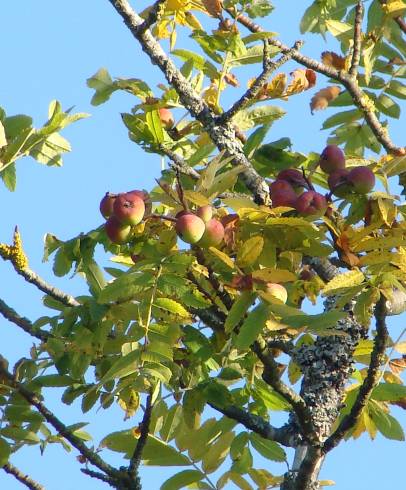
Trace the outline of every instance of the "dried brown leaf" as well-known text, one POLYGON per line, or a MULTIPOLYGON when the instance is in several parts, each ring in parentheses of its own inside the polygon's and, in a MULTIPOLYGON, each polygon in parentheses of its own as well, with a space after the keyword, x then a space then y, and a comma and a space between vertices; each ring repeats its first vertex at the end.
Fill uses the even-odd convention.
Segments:
POLYGON ((322 53, 321 58, 322 61, 325 65, 341 70, 345 69, 346 63, 346 58, 343 57, 335 53, 330 51, 327 51, 322 53))
POLYGON ((329 86, 318 91, 312 98, 310 104, 311 113, 318 110, 323 110, 327 108, 330 102, 336 98, 339 94, 342 89, 338 86, 329 86))

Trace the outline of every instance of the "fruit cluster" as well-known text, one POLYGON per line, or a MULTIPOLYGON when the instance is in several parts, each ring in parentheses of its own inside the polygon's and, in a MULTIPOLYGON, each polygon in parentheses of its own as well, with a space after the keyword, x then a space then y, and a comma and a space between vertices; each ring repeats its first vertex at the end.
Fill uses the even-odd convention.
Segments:
POLYGON ((213 217, 213 208, 208 204, 197 209, 195 214, 194 212, 184 210, 179 212, 176 216, 177 217, 175 228, 178 235, 184 242, 191 244, 195 244, 201 247, 206 248, 213 246, 218 246, 223 240, 225 231, 222 223, 217 219, 213 217))
POLYGON ((320 159, 320 167, 324 172, 328 174, 328 184, 331 192, 338 197, 343 198, 347 197, 350 193, 361 194, 367 194, 374 188, 375 182, 375 177, 371 169, 365 166, 359 166, 346 169, 345 155, 340 148, 334 145, 328 145, 321 154, 320 159))
MULTIPOLYGON (((324 215, 327 210, 329 196, 326 197, 315 191, 309 179, 300 171, 296 169, 285 169, 278 174, 276 180, 270 184, 270 189, 273 207, 286 206, 294 208, 300 216, 308 216, 314 218, 324 215)), ((363 166, 352 167, 350 170, 346 169, 345 155, 337 145, 327 145, 321 154, 319 162, 320 169, 328 175, 328 183, 331 194, 341 198, 347 197, 351 194, 367 194, 372 190, 375 184, 375 177, 370 168, 363 166)))
POLYGON ((100 212, 106 220, 105 229, 107 236, 113 243, 122 244, 129 240, 131 233, 131 227, 138 225, 143 220, 147 207, 150 206, 148 192, 138 190, 134 190, 129 192, 117 194, 106 193, 100 203, 100 212))

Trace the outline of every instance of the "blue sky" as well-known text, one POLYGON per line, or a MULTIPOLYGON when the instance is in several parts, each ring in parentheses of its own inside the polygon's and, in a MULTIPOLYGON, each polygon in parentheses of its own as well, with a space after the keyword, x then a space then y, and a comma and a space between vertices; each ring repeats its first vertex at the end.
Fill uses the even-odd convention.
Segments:
MULTIPOLYGON (((0 104, 9 115, 21 113, 31 115, 38 127, 46 120, 48 103, 57 98, 64 108, 75 106, 77 111, 90 113, 91 117, 68 128, 63 134, 72 143, 73 151, 65 157, 65 165, 61 168, 46 168, 26 158, 17 164, 18 185, 16 193, 10 193, 0 184, 0 242, 9 242, 15 225, 19 225, 32 268, 47 280, 75 295, 84 291, 82 280, 52 277, 51 263, 42 263, 43 237, 48 231, 65 240, 102 223, 97 206, 106 191, 118 192, 136 188, 150 188, 160 171, 160 157, 145 153, 127 139, 126 130, 121 122, 120 113, 129 110, 134 101, 129 95, 115 93, 109 103, 95 108, 90 105, 92 91, 86 87, 86 79, 104 65, 113 76, 145 78, 153 87, 162 80, 156 67, 152 67, 107 1, 91 0, 51 1, 26 0, 18 2, 1 2, 0 57, 2 64, 2 78, 0 82, 0 104)), ((322 478, 335 480, 337 490, 390 488, 403 480, 404 444, 385 440, 379 435, 372 444, 366 437, 340 445, 328 458, 322 472, 322 478)), ((37 447, 25 450, 13 457, 12 462, 43 484, 47 490, 102 489, 106 486, 81 474, 74 450, 69 456, 59 447, 49 447, 42 458, 37 447)), ((288 104, 280 103, 290 111, 287 117, 275 124, 270 135, 270 141, 289 135, 297 151, 321 151, 328 134, 319 130, 326 114, 319 113, 311 117, 308 105, 312 92, 295 98, 288 104)), ((0 296, 23 315, 35 319, 45 311, 40 306, 41 294, 14 274, 9 265, 0 261, 0 296)), ((95 420, 88 427, 97 442, 106 433, 135 425, 135 421, 124 422, 120 408, 82 415, 78 404, 56 411, 66 423, 95 420)), ((276 12, 264 22, 266 29, 279 32, 283 41, 290 45, 299 37, 297 25, 302 11, 310 2, 286 2, 278 0, 276 12)), ((30 338, 0 318, 1 352, 13 362, 25 354, 32 343, 30 338)), ((154 468, 142 469, 145 488, 154 489, 172 472, 154 468)), ((311 36, 302 51, 315 56, 327 48, 320 37, 311 36)), ((15 490, 22 488, 13 478, 0 471, 0 488, 15 490)), ((395 339, 403 326, 399 318, 389 323, 395 339)), ((401 129, 398 123, 391 134, 396 143, 401 143, 401 129)), ((55 397, 49 397, 46 404, 55 409, 60 405, 55 397)), ((283 467, 271 464, 269 470, 276 474, 283 471, 283 467)), ((238 95, 238 89, 230 89, 230 98, 238 95)), ((117 465, 121 463, 114 456, 110 460, 117 465)), ((399 409, 397 413, 405 420, 399 409)))

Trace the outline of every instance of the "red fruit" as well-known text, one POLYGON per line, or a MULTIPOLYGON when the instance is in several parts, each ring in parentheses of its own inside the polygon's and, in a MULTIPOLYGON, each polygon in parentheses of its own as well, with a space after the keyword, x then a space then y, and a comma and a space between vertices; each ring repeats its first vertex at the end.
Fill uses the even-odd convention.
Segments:
POLYGON ((295 203, 295 207, 298 213, 303 216, 308 216, 319 217, 325 214, 328 206, 326 200, 324 196, 314 191, 307 191, 297 198, 295 203))
POLYGON ((225 232, 224 228, 221 222, 214 218, 206 223, 205 227, 205 231, 202 237, 197 244, 201 247, 207 248, 211 246, 217 246, 223 241, 225 232))
POLYGON ((374 188, 375 182, 375 177, 371 169, 367 167, 363 166, 351 168, 347 179, 353 186, 354 191, 359 194, 366 194, 370 192, 374 188))
POLYGON ((187 243, 194 244, 198 242, 202 237, 205 231, 205 224, 202 219, 191 212, 184 214, 178 218, 175 227, 177 233, 180 238, 187 243))
POLYGON ((143 190, 133 190, 126 193, 129 195, 134 195, 141 198, 144 202, 145 206, 145 214, 149 215, 151 213, 152 209, 152 204, 150 196, 148 192, 143 190))
POLYGON ((282 180, 288 182, 294 189, 301 188, 308 188, 308 185, 301 171, 296 169, 285 169, 280 172, 277 176, 277 180, 282 180))
POLYGON ((276 180, 270 185, 270 189, 272 202, 272 207, 284 206, 288 206, 293 207, 296 200, 297 196, 293 188, 289 183, 284 180, 276 180))
POLYGON ((118 195, 114 203, 114 216, 124 225, 129 225, 134 226, 140 223, 144 217, 145 211, 145 205, 143 200, 137 195, 133 192, 118 195))
POLYGON ((107 235, 111 242, 118 244, 122 244, 127 241, 131 233, 131 227, 128 225, 124 225, 120 222, 118 220, 113 214, 105 224, 105 230, 107 235))
POLYGON ((279 284, 275 283, 267 283, 265 287, 265 292, 270 295, 282 302, 286 303, 288 296, 287 289, 286 291, 285 287, 279 284))
POLYGON ((111 193, 107 192, 101 201, 100 204, 99 208, 102 215, 105 219, 107 219, 113 214, 113 210, 114 202, 116 198, 116 195, 111 193))
POLYGON ((209 205, 204 205, 206 206, 199 207, 196 212, 196 215, 200 217, 205 223, 207 223, 212 219, 213 215, 213 210, 211 206, 209 205))
POLYGON ((172 113, 169 109, 165 108, 159 108, 158 110, 160 119, 162 124, 166 129, 170 129, 173 127, 174 123, 174 119, 172 113))
POLYGON ((327 145, 324 149, 320 156, 319 164, 322 170, 326 173, 330 174, 337 170, 344 169, 345 167, 345 156, 342 150, 338 146, 334 145, 327 145))
POLYGON ((337 170, 329 175, 328 180, 328 184, 331 191, 338 197, 344 198, 345 197, 352 192, 352 185, 349 183, 347 178, 350 172, 346 169, 340 169, 342 170, 337 170))

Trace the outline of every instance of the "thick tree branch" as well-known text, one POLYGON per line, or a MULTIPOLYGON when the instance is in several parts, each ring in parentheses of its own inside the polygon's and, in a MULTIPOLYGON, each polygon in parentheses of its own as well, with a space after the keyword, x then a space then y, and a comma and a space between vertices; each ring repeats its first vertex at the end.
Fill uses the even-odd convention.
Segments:
POLYGON ((128 468, 128 472, 129 476, 135 485, 134 490, 140 489, 141 485, 138 474, 138 469, 141 462, 142 452, 144 448, 148 438, 150 422, 151 418, 153 405, 152 402, 152 394, 148 394, 144 413, 142 421, 140 425, 140 436, 138 440, 128 468))
POLYGON ((40 340, 45 342, 48 338, 52 336, 50 333, 42 331, 38 329, 34 328, 32 322, 26 318, 19 315, 14 309, 9 306, 0 298, 0 312, 3 316, 5 318, 19 327, 27 333, 36 338, 40 340))
POLYGON ((349 73, 351 77, 356 78, 358 73, 358 69, 361 55, 362 33, 362 26, 363 16, 364 10, 362 1, 358 0, 358 2, 355 11, 354 29, 353 46, 352 59, 350 68, 349 73))
POLYGON ((314 429, 311 418, 311 414, 303 398, 283 382, 280 378, 280 374, 278 370, 277 365, 272 355, 268 349, 265 340, 259 338, 252 346, 253 351, 263 364, 264 368, 262 376, 263 380, 279 394, 291 405, 301 429, 302 436, 307 440, 312 441, 314 438, 314 429))
POLYGON ((360 388, 356 399, 349 414, 345 416, 337 429, 325 442, 323 449, 324 452, 328 452, 339 444, 347 431, 353 428, 367 403, 372 392, 375 387, 379 382, 380 376, 380 367, 384 360, 385 352, 389 335, 386 325, 386 298, 382 295, 375 307, 376 331, 376 336, 374 340, 374 347, 371 355, 371 359, 366 376, 360 388))
POLYGON ((265 40, 263 71, 260 74, 240 99, 236 101, 230 109, 219 116, 217 120, 221 125, 229 121, 240 111, 247 107, 257 96, 271 74, 281 66, 291 59, 293 50, 299 49, 303 43, 300 41, 295 42, 293 48, 288 52, 281 56, 279 60, 272 62, 268 55, 269 47, 268 40, 265 40))
POLYGON ((142 22, 141 17, 132 9, 127 0, 108 0, 122 18, 125 24, 154 64, 156 64, 163 73, 168 83, 172 85, 178 94, 181 102, 194 118, 199 121, 212 140, 220 151, 226 151, 228 155, 232 156, 235 165, 242 165, 245 169, 241 175, 241 179, 254 195, 258 203, 265 204, 270 202, 269 193, 269 188, 265 180, 259 175, 245 156, 241 142, 235 137, 236 133, 232 124, 218 125, 214 115, 200 95, 194 91, 190 84, 163 50, 161 46, 148 30, 141 33, 138 29, 142 22))
POLYGON ((20 471, 19 469, 9 462, 2 467, 5 472, 13 476, 21 483, 31 490, 45 490, 45 487, 35 481, 29 476, 20 471))
POLYGON ((242 424, 245 428, 249 429, 262 437, 266 439, 275 441, 287 447, 295 447, 295 435, 292 430, 292 428, 288 425, 278 428, 272 426, 261 417, 243 410, 236 406, 231 405, 226 407, 221 407, 211 402, 207 403, 215 410, 232 419, 242 424))
MULTIPOLYGON (((389 136, 386 128, 384 128, 375 114, 374 108, 369 99, 360 88, 356 80, 351 76, 343 71, 328 66, 314 59, 308 57, 302 54, 298 50, 293 50, 279 41, 274 39, 269 39, 269 43, 273 46, 278 47, 283 54, 287 53, 291 50, 291 58, 302 65, 339 82, 348 90, 355 104, 362 112, 366 121, 376 138, 382 145, 388 153, 400 156, 406 154, 405 148, 398 147, 394 144, 389 136)), ((236 17, 239 22, 252 32, 263 32, 262 27, 254 23, 247 17, 241 14, 236 17)), ((230 15, 234 16, 232 9, 227 9, 230 15)))
POLYGON ((110 477, 116 480, 120 480, 123 478, 122 473, 111 466, 107 463, 96 453, 88 448, 81 439, 76 436, 40 401, 38 395, 24 387, 21 383, 17 381, 13 375, 8 371, 4 365, 0 363, 0 373, 8 382, 10 386, 16 390, 29 404, 35 407, 38 411, 52 427, 78 450, 88 461, 110 477))

